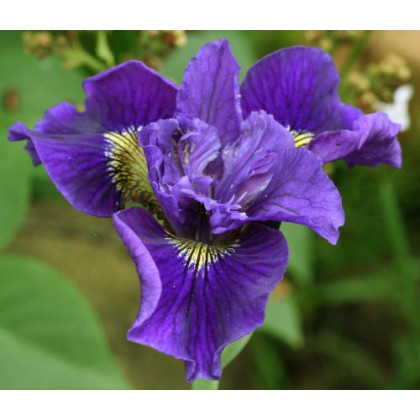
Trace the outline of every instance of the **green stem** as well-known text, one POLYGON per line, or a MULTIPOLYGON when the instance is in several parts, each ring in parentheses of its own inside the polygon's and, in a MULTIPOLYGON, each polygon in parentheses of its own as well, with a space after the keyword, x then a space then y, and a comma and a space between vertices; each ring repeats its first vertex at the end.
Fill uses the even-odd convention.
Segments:
POLYGON ((348 55, 346 60, 341 69, 341 76, 342 82, 346 78, 349 72, 353 66, 359 54, 365 45, 371 33, 371 31, 370 30, 366 30, 361 38, 358 39, 355 44, 353 48, 348 55))
POLYGON ((76 47, 74 48, 68 49, 65 51, 65 55, 66 59, 73 61, 79 65, 84 65, 92 71, 96 73, 105 70, 106 66, 94 57, 84 50, 80 48, 76 47))
POLYGON ((191 389, 194 390, 217 390, 219 386, 219 381, 212 381, 204 379, 198 379, 192 383, 192 385, 191 389))

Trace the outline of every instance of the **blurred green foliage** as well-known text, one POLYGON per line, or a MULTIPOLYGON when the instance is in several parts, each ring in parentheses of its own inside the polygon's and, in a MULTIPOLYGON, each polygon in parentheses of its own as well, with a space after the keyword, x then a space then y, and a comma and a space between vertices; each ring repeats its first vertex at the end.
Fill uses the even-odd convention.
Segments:
POLYGON ((63 276, 42 263, 28 258, 8 255, 0 259, 0 347, 1 351, 0 366, 0 389, 123 389, 128 387, 113 360, 97 320, 90 307, 69 282, 63 276))
MULTIPOLYGON (((259 388, 263 389, 302 388, 418 388, 420 384, 420 310, 417 303, 419 278, 419 248, 420 173, 418 168, 420 124, 401 136, 404 153, 404 168, 400 171, 386 167, 349 169, 342 164, 335 164, 332 176, 341 193, 346 214, 346 225, 342 228, 339 244, 333 247, 305 227, 287 224, 281 227, 290 247, 290 261, 286 277, 268 304, 265 324, 251 336, 237 342, 223 353, 225 364, 245 348, 227 368, 220 384, 221 388, 259 388)), ((121 345, 128 325, 125 317, 111 311, 116 291, 99 287, 102 296, 93 298, 89 287, 101 282, 101 267, 96 265, 77 287, 86 295, 105 327, 107 343, 96 316, 74 286, 59 273, 33 258, 42 254, 48 263, 48 254, 29 243, 29 228, 49 229, 59 238, 71 232, 81 244, 91 222, 87 215, 83 233, 78 233, 76 215, 63 223, 64 227, 50 227, 48 216, 33 211, 43 203, 55 211, 62 211, 64 202, 51 183, 42 167, 33 169, 22 144, 7 144, 7 128, 18 119, 31 127, 52 104, 67 100, 79 105, 83 103, 82 80, 93 72, 89 66, 65 69, 60 58, 51 54, 41 59, 24 53, 21 32, 0 32, 0 133, 3 139, 0 143, 0 259, 0 388, 110 388, 147 387, 166 388, 174 375, 180 376, 173 383, 186 387, 175 359, 163 367, 159 355, 149 367, 148 349, 131 344, 123 350, 121 345), (115 355, 133 384, 127 384, 115 362, 115 355), (32 258, 8 254, 21 250, 29 250, 32 258), (134 371, 143 378, 131 376, 134 371)), ((229 38, 233 52, 242 68, 241 78, 256 59, 279 48, 305 43, 304 33, 297 31, 203 31, 187 33, 188 41, 185 46, 175 49, 162 59, 161 72, 177 82, 181 82, 184 67, 203 43, 222 37, 229 38)), ((136 30, 86 35, 88 52, 109 66, 129 50, 132 56, 141 58, 148 38, 143 34, 140 42, 136 30)), ((78 261, 82 267, 89 267, 99 242, 91 241, 86 253, 86 261, 78 261)), ((129 296, 121 305, 134 317, 139 296, 129 296)), ((120 246, 108 249, 113 254, 121 252, 121 265, 126 257, 120 246)), ((104 242, 109 243, 113 233, 104 226, 104 242)), ((413 121, 420 111, 418 100, 412 107, 413 121)), ((125 287, 116 278, 115 287, 125 287)), ((414 80, 415 87, 420 89, 420 80, 414 80)), ((362 59, 369 60, 369 53, 364 52, 362 59)), ((67 255, 68 261, 73 264, 72 255, 67 255)), ((132 270, 132 282, 138 283, 132 270)))

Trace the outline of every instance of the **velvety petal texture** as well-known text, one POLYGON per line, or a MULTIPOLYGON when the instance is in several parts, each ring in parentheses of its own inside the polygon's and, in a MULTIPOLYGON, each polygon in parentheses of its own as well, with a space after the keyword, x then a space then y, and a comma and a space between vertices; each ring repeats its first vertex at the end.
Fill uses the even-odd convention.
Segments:
POLYGON ((233 243, 209 245, 168 235, 156 221, 144 209, 132 208, 115 214, 113 218, 115 227, 135 262, 141 285, 141 300, 139 314, 128 334, 129 340, 150 346, 185 361, 187 381, 203 378, 218 380, 221 375, 220 355, 226 345, 255 330, 263 321, 265 307, 269 293, 282 278, 287 265, 288 251, 284 237, 277 230, 259 225, 252 225, 233 243))
POLYGON ((185 70, 184 79, 177 100, 177 113, 191 119, 198 118, 217 129, 219 137, 223 145, 236 140, 240 131, 241 113, 239 99, 239 66, 232 54, 229 44, 226 40, 220 40, 204 45, 196 56, 192 59, 185 70))
POLYGON ((393 123, 386 114, 380 113, 366 115, 356 120, 353 129, 359 133, 359 141, 356 149, 351 153, 343 158, 351 166, 356 165, 377 166, 383 163, 391 165, 399 169, 402 164, 401 147, 397 139, 397 135, 401 128, 400 124, 393 123))
POLYGON ((375 114, 362 115, 357 118, 351 123, 349 128, 336 131, 326 132, 321 134, 313 139, 308 146, 308 149, 322 158, 325 163, 340 159, 344 159, 350 167, 356 164, 368 166, 377 166, 380 164, 388 164, 400 169, 402 163, 401 148, 397 138, 400 128, 399 124, 392 123, 387 115, 382 113, 373 113, 375 114))
POLYGON ((339 235, 338 228, 344 224, 344 214, 340 194, 335 186, 322 169, 322 161, 310 152, 303 149, 291 149, 282 151, 277 162, 276 171, 271 182, 261 197, 253 202, 247 213, 250 220, 269 221, 281 221, 297 223, 306 225, 333 244, 337 242, 339 235))
POLYGON ((149 179, 156 195, 164 210, 169 221, 178 233, 190 236, 201 220, 201 214, 197 196, 209 196, 215 181, 206 171, 210 164, 219 156, 220 144, 216 129, 198 119, 190 120, 183 118, 179 120, 172 119, 159 121, 146 126, 140 134, 140 140, 143 145, 149 168, 149 179))
POLYGON ((123 207, 124 203, 136 201, 150 208, 156 206, 157 202, 149 182, 147 166, 143 151, 138 142, 138 133, 142 126, 158 119, 172 116, 175 110, 177 87, 141 62, 130 61, 85 80, 84 85, 87 95, 85 112, 80 112, 71 104, 65 102, 52 107, 36 125, 34 130, 29 129, 21 123, 17 123, 9 129, 9 141, 27 140, 27 149, 35 165, 43 163, 53 182, 70 203, 79 210, 100 217, 108 217, 123 207))
POLYGON ((337 91, 339 83, 339 77, 338 72, 329 54, 317 48, 305 47, 292 47, 277 51, 265 57, 252 66, 241 85, 241 105, 245 117, 253 111, 263 110, 272 115, 281 124, 298 132, 310 132, 316 134, 327 130, 336 128, 340 118, 339 108, 340 100, 337 91))
POLYGON ((83 86, 86 92, 87 98, 85 103, 86 111, 89 115, 95 116, 106 131, 122 131, 132 127, 140 127, 162 118, 170 118, 174 112, 178 87, 173 83, 139 61, 128 61, 120 65, 100 73, 85 80, 83 86))
POLYGON ((26 144, 25 148, 29 154, 31 159, 34 166, 37 166, 41 164, 41 161, 36 150, 31 137, 31 130, 22 123, 18 122, 9 128, 8 137, 9 141, 14 142, 16 141, 27 140, 27 144, 26 144))

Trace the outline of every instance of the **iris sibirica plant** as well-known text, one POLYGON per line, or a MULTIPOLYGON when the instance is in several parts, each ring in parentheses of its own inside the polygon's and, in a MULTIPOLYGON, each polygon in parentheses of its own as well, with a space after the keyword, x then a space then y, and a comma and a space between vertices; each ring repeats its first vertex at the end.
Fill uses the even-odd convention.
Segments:
POLYGON ((250 333, 263 323, 265 306, 270 293, 283 276, 288 262, 288 246, 279 228, 282 221, 306 225, 333 244, 337 242, 344 216, 339 193, 322 168, 324 163, 343 158, 349 165, 360 164, 372 166, 385 163, 400 167, 401 153, 396 136, 400 128, 381 113, 366 115, 352 106, 341 103, 337 92, 339 81, 338 73, 328 54, 316 48, 296 47, 278 51, 262 59, 251 68, 241 86, 238 81, 239 67, 232 55, 227 41, 221 40, 204 46, 186 67, 183 84, 179 87, 139 62, 130 61, 87 79, 84 84, 87 96, 84 112, 78 112, 72 104, 64 103, 51 108, 32 130, 17 122, 9 131, 9 140, 28 140, 27 148, 35 164, 43 164, 56 186, 76 209, 96 216, 113 218, 115 228, 135 262, 141 285, 140 310, 127 338, 185 361, 187 381, 203 378, 218 380, 221 375, 221 353, 228 344, 250 333))

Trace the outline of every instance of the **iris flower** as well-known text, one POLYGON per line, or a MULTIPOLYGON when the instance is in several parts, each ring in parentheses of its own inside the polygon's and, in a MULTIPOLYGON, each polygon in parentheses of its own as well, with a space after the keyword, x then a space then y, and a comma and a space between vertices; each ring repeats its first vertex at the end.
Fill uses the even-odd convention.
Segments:
MULTIPOLYGON (((128 340, 149 346, 184 361, 187 381, 203 378, 218 380, 221 375, 220 354, 228 344, 250 333, 262 324, 268 295, 283 276, 288 260, 287 243, 278 228, 281 222, 303 223, 332 243, 336 243, 344 217, 339 193, 322 169, 325 157, 338 152, 324 152, 332 144, 331 137, 358 142, 345 157, 351 163, 356 153, 366 153, 361 141, 361 130, 349 129, 350 118, 359 112, 335 101, 336 77, 332 69, 325 75, 334 79, 331 83, 314 75, 317 69, 314 54, 325 54, 313 49, 297 49, 302 67, 312 69, 307 78, 296 70, 300 60, 291 61, 294 71, 284 74, 285 65, 275 74, 282 77, 278 90, 268 88, 268 80, 258 82, 257 73, 268 68, 257 63, 247 76, 241 94, 238 80, 239 68, 225 39, 204 46, 188 65, 180 89, 139 62, 128 62, 87 80, 84 85, 87 94, 86 111, 80 114, 71 104, 61 104, 49 110, 33 131, 18 122, 9 131, 10 141, 28 139, 27 148, 36 164, 42 162, 60 191, 78 209, 97 216, 112 216, 115 228, 135 262, 141 285, 140 311, 128 334, 128 340), (309 133, 314 137, 301 148, 299 137, 309 133), (283 104, 278 101, 278 92, 288 92, 283 104), (257 99, 256 83, 261 83, 262 96, 257 99), (123 209, 129 201, 138 205, 123 209), (328 146, 315 147, 322 140, 328 146), (327 131, 332 127, 341 129, 335 132, 327 131), (337 127, 336 121, 349 125, 337 127), (286 74, 295 77, 287 82, 286 74)), ((356 119, 354 127, 365 124, 356 119)), ((335 146, 342 151, 351 148, 335 146)))

